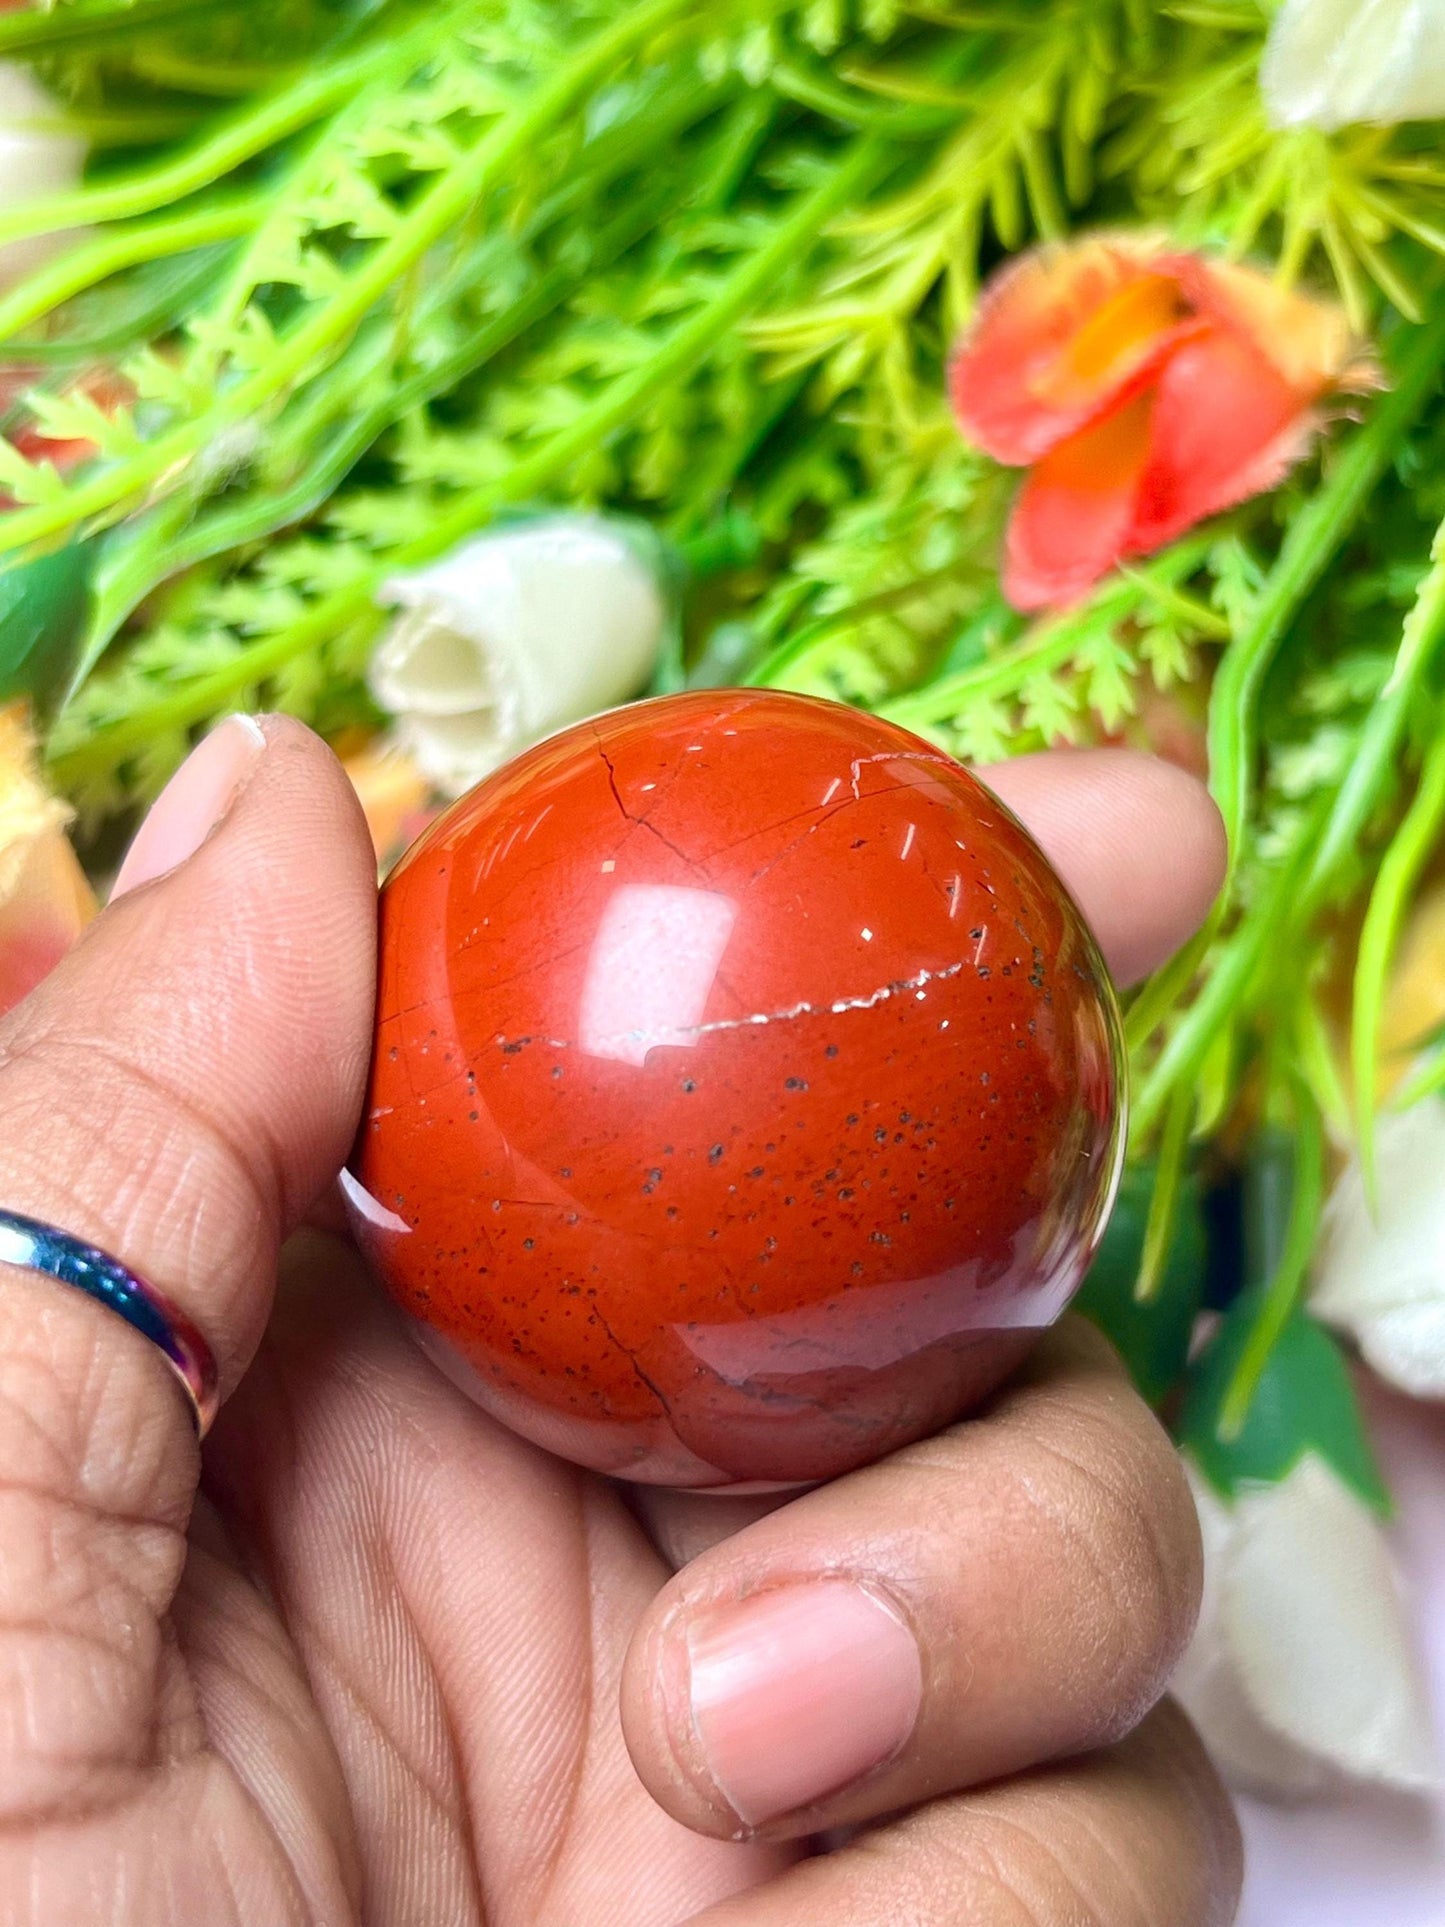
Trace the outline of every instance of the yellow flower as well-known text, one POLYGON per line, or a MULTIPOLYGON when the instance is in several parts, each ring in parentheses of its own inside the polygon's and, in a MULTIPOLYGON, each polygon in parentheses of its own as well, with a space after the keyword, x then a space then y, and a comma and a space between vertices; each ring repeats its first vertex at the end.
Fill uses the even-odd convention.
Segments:
POLYGON ((64 955, 95 910, 95 900, 64 830, 70 813, 41 783, 36 769, 33 745, 20 704, 0 708, 0 1015, 20 1001, 64 955))
POLYGON ((404 751, 379 738, 342 754, 343 766, 360 801, 381 872, 385 873, 422 830, 439 807, 429 781, 404 751))

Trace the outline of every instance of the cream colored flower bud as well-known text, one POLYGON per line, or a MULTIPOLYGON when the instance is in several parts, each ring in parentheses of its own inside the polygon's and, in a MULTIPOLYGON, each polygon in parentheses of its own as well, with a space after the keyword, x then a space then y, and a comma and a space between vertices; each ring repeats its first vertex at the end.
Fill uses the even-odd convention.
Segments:
POLYGON ((1328 131, 1355 123, 1391 124, 1445 117, 1445 0, 1286 0, 1272 24, 1261 68, 1261 86, 1270 119, 1278 126, 1311 125, 1328 131))
POLYGON ((1322 1458, 1309 1453, 1279 1482, 1243 1491, 1228 1503, 1189 1467, 1205 1544, 1205 1590, 1198 1629, 1172 1685, 1227 1778, 1239 1789, 1287 1799, 1311 1796, 1351 1779, 1415 1790, 1437 1784, 1439 1763, 1389 1548, 1375 1515, 1322 1458))
POLYGON ((637 695, 656 665, 670 613, 657 576, 626 536, 602 519, 565 514, 483 535, 429 568, 387 581, 378 599, 402 612, 375 651, 368 680, 377 702, 396 719, 398 743, 440 789, 457 795, 520 750, 570 723, 637 695))
MULTIPOLYGON (((0 214, 68 190, 77 186, 88 154, 85 137, 67 126, 62 110, 25 66, 0 60, 0 214)), ((54 252, 64 237, 46 234, 0 244, 0 288, 18 279, 54 252)))
POLYGON ((1369 1363, 1385 1378, 1417 1396, 1445 1398, 1445 1101, 1432 1095, 1406 1111, 1381 1113, 1376 1124, 1377 1195, 1372 1208, 1358 1161, 1349 1163, 1328 1202, 1311 1310, 1352 1337, 1369 1363))

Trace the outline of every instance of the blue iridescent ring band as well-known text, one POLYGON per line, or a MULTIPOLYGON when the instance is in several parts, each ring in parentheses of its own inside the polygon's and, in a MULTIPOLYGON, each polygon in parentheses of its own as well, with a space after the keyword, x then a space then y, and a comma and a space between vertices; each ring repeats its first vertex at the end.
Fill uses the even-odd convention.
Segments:
POLYGON ((45 1274, 78 1289, 119 1316, 158 1347, 186 1395, 197 1434, 203 1438, 215 1416, 218 1400, 218 1377, 214 1355, 196 1326, 155 1288, 110 1255, 58 1227, 0 1208, 0 1263, 45 1274))

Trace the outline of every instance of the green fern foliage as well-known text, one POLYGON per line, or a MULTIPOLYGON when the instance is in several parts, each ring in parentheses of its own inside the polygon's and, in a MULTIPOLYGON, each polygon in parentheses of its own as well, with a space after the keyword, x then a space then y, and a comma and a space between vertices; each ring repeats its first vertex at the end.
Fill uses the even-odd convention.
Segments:
POLYGON ((96 143, 85 184, 51 203, 0 213, 0 243, 62 227, 82 237, 0 298, 5 358, 40 371, 3 426, 91 444, 95 459, 66 473, 0 439, 0 555, 23 559, 78 538, 95 546, 95 608, 76 685, 50 744, 56 777, 93 813, 144 801, 212 718, 247 702, 278 704, 333 731, 374 720, 362 684, 382 582, 511 511, 540 503, 598 505, 652 517, 704 573, 688 663, 872 706, 979 763, 1058 742, 1148 740, 1161 700, 1208 739, 1212 780, 1233 841, 1229 888, 1199 940, 1132 1002, 1136 1146, 1172 1168, 1244 1110, 1309 1134, 1351 1128, 1333 1037, 1342 981, 1352 980, 1362 1117, 1392 940, 1437 827, 1445 606, 1444 170, 1437 128, 1276 130, 1258 100, 1265 0, 1070 0, 1003 7, 949 0, 451 0, 429 7, 397 0, 64 0, 51 11, 0 18, 0 55, 33 59, 96 143), (962 443, 945 400, 947 358, 988 273, 1022 247, 1119 225, 1145 228, 1339 298, 1390 378, 1284 487, 1106 580, 1082 608, 1026 624, 1000 600, 997 561, 1014 481, 962 443), (1349 912, 1384 859, 1363 952, 1349 912), (115 379, 103 399, 79 379, 100 365, 115 379))

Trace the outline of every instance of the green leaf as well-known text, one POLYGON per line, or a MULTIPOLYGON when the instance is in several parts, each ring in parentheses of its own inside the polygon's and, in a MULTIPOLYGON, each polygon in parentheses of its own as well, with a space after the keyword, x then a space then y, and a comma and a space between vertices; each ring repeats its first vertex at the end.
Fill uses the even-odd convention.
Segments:
POLYGON ((1157 1293, 1143 1303, 1136 1292, 1157 1174, 1152 1163, 1127 1168, 1110 1222, 1074 1307, 1098 1326, 1119 1350, 1140 1392, 1149 1403, 1157 1406, 1182 1379, 1195 1320, 1202 1302, 1206 1270, 1206 1241, 1199 1180, 1192 1174, 1183 1175, 1176 1190, 1169 1233, 1159 1269, 1157 1293))
POLYGON ((27 697, 40 715, 48 715, 64 695, 79 655, 89 615, 93 547, 89 542, 73 543, 46 556, 0 570, 0 703, 27 697))
POLYGON ((1135 712, 1137 701, 1132 681, 1133 659, 1130 649, 1106 628, 1099 628, 1081 648, 1077 663, 1087 676, 1087 701, 1107 732, 1116 730, 1125 717, 1135 712))
POLYGON ((1425 327, 1400 330, 1393 384, 1362 427, 1338 450, 1326 485, 1293 517, 1275 567, 1256 600, 1250 619, 1225 652, 1210 696, 1209 734, 1211 782, 1228 834, 1229 872, 1225 901, 1243 850, 1250 803, 1250 780, 1259 737, 1258 716, 1261 688, 1292 619, 1357 522, 1389 466, 1405 431, 1436 393, 1445 361, 1445 303, 1425 327))
POLYGON ((1241 1275, 1237 1282, 1242 1291, 1264 1290, 1280 1270, 1288 1239, 1288 1229, 1293 1211, 1297 1158, 1294 1134, 1281 1125, 1269 1125, 1258 1131, 1249 1142, 1241 1168, 1242 1250, 1241 1275))
POLYGON ((1424 764, 1415 798, 1383 857, 1370 897, 1359 943, 1352 1002, 1351 1050, 1360 1157, 1367 1194, 1373 1203, 1376 1191, 1376 1106, 1380 1061, 1380 1038, 1390 970, 1406 914, 1421 873, 1436 848, 1441 822, 1445 815, 1445 738, 1443 734, 1433 743, 1424 764))
POLYGON ((126 38, 164 26, 170 27, 213 8, 215 0, 137 0, 137 4, 126 6, 84 4, 0 21, 0 50, 46 50, 63 45, 126 38))
POLYGON ((1249 1292, 1237 1300, 1193 1368, 1178 1431, 1179 1440, 1212 1485, 1226 1498, 1251 1485, 1278 1483, 1308 1452, 1316 1452, 1370 1507, 1387 1516, 1391 1502, 1367 1435, 1344 1354, 1322 1325, 1302 1310, 1292 1313, 1269 1354, 1241 1429, 1232 1438, 1223 1437, 1223 1408, 1263 1309, 1263 1293, 1249 1292))
POLYGON ((1242 1347, 1233 1382, 1229 1385, 1220 1415, 1220 1430, 1227 1438, 1242 1432, 1270 1357, 1304 1292, 1310 1260, 1319 1235, 1325 1187, 1325 1153, 1322 1118, 1302 1086, 1296 1093, 1296 1118, 1285 1168, 1288 1206, 1277 1251, 1268 1253, 1269 1267, 1258 1303, 1258 1313, 1242 1347))
POLYGON ((64 484, 53 464, 49 461, 31 462, 9 441, 0 435, 0 489, 18 504, 27 505, 53 503, 64 498, 64 484))
POLYGON ((80 388, 61 393, 31 392, 29 403, 36 425, 47 439, 59 442, 73 441, 92 444, 100 454, 118 456, 133 454, 140 446, 131 409, 126 406, 104 408, 80 388))

